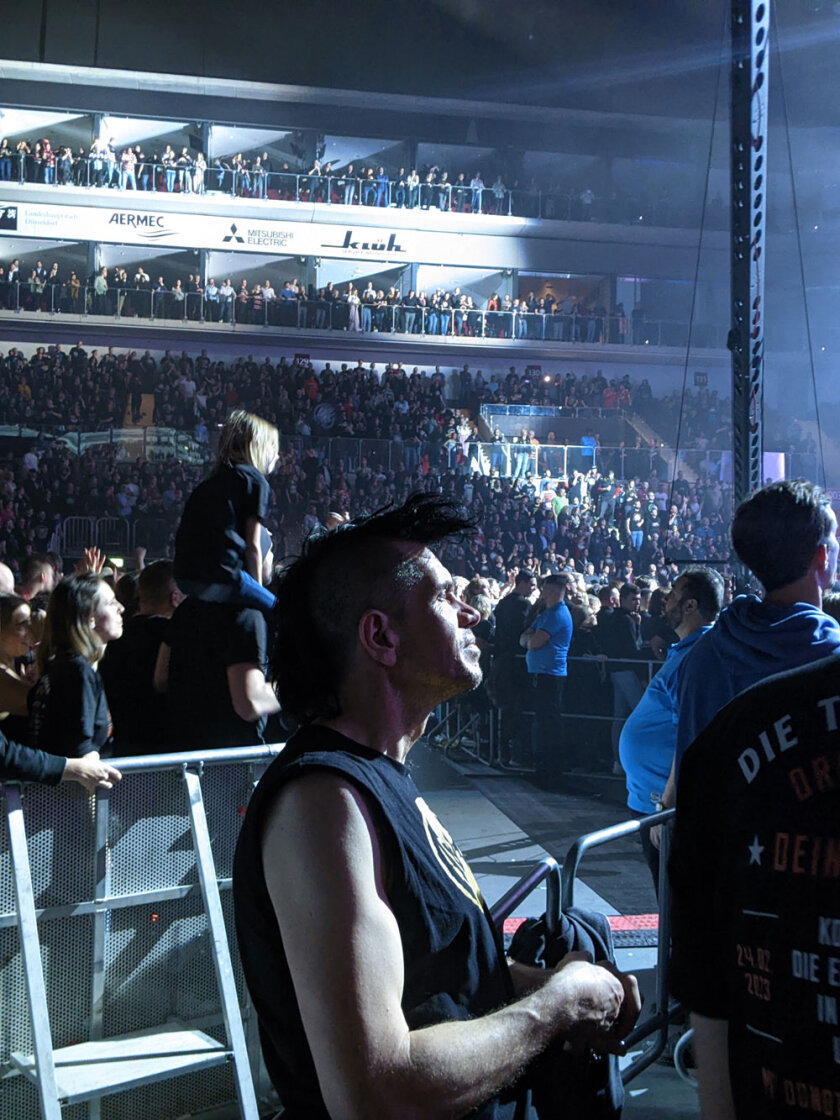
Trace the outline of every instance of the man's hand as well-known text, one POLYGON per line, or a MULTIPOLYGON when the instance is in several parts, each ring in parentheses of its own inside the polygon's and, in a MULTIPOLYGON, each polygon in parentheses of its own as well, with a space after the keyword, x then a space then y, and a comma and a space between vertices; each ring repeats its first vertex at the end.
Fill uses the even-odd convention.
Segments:
POLYGON ((87 573, 100 574, 104 564, 105 556, 97 547, 91 547, 84 550, 81 558, 75 565, 75 570, 77 574, 85 574, 87 573))
POLYGON ((567 955, 555 968, 552 983, 567 1006, 568 1025, 562 1032, 572 1044, 586 1044, 602 1053, 623 1053, 623 1040, 636 1022, 641 1006, 636 978, 632 975, 620 973, 610 962, 604 961, 593 964, 589 953, 577 952, 567 955))
POLYGON ((110 789, 123 778, 121 773, 107 763, 100 760, 97 752, 92 752, 80 758, 68 758, 62 776, 62 781, 77 781, 90 793, 94 792, 96 788, 110 789))

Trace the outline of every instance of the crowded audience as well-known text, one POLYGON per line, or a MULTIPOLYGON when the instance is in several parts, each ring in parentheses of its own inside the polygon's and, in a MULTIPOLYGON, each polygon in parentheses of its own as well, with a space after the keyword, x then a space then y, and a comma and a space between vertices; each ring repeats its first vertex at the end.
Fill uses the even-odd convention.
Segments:
POLYGON ((24 311, 167 319, 371 333, 394 333, 462 337, 490 337, 582 343, 645 344, 652 332, 659 339, 661 324, 649 324, 641 306, 628 315, 620 302, 609 312, 598 295, 538 295, 532 290, 515 297, 493 293, 480 305, 460 288, 401 291, 398 287, 377 288, 372 281, 358 289, 351 281, 342 289, 329 282, 319 287, 292 279, 275 288, 269 278, 210 277, 205 284, 197 273, 169 282, 148 272, 143 265, 103 267, 96 274, 81 278, 75 270, 63 268, 55 261, 48 268, 40 258, 28 263, 16 258, 0 268, 0 307, 24 311))
POLYGON ((613 183, 609 191, 597 193, 590 182, 560 185, 535 176, 507 177, 497 168, 446 170, 435 164, 399 168, 360 161, 337 164, 317 156, 311 160, 277 158, 266 150, 228 154, 208 160, 203 151, 161 138, 149 144, 119 145, 114 138, 97 137, 88 148, 77 148, 46 137, 14 140, 0 139, 0 181, 188 195, 216 192, 254 199, 321 204, 337 204, 535 217, 558 220, 677 226, 692 223, 697 218, 690 207, 667 190, 630 192, 613 183))
MULTIPOLYGON (((664 612, 668 589, 687 564, 710 564, 732 584, 730 558, 731 487, 714 472, 678 471, 673 479, 653 447, 601 449, 598 433, 588 429, 561 460, 526 426, 516 435, 480 439, 478 409, 490 400, 616 411, 658 403, 647 382, 561 374, 538 377, 470 371, 409 371, 395 363, 380 371, 360 364, 316 369, 305 359, 215 361, 204 351, 198 357, 88 351, 81 342, 71 348, 39 348, 29 360, 13 348, 0 363, 0 419, 31 423, 47 417, 70 432, 144 418, 194 433, 205 454, 196 461, 129 457, 119 442, 71 447, 66 439, 44 438, 11 449, 0 462, 0 572, 9 572, 4 647, 8 718, 14 741, 41 748, 48 719, 43 680, 57 679, 80 711, 79 743, 60 740, 64 756, 106 746, 107 733, 100 679, 89 671, 101 660, 119 712, 145 711, 157 737, 168 719, 151 681, 176 682, 179 696, 196 657, 224 658, 208 630, 200 650, 192 649, 190 633, 148 620, 175 616, 183 593, 169 563, 188 497, 208 473, 211 434, 238 408, 263 416, 279 439, 259 462, 263 539, 248 546, 259 552, 253 570, 271 602, 272 563, 294 553, 308 535, 401 502, 418 490, 457 499, 478 526, 475 535, 446 544, 440 558, 476 601, 488 687, 470 701, 479 717, 476 734, 485 735, 488 706, 510 704, 510 686, 493 669, 495 606, 518 595, 526 619, 543 584, 573 612, 568 671, 576 682, 564 710, 568 715, 601 713, 604 723, 582 721, 575 739, 589 764, 618 771, 617 729, 674 639, 664 612), (121 557, 83 557, 72 597, 54 602, 56 581, 72 564, 60 555, 68 522, 81 517, 93 535, 103 520, 127 525, 121 557), (126 657, 146 667, 131 696, 118 683, 126 657), (72 611, 96 618, 92 639, 83 648, 76 642, 72 611), (120 572, 119 562, 131 562, 130 542, 139 546, 138 563, 153 561, 149 576, 120 572), (629 639, 609 621, 616 609, 639 617, 629 639), (103 564, 119 577, 115 595, 95 581, 103 564), (34 662, 25 647, 29 641, 41 651, 34 662)), ((252 695, 244 684, 228 724, 233 742, 244 743, 257 725, 261 734, 282 734, 263 679, 252 695)), ((537 769, 541 781, 539 758, 515 733, 500 749, 500 762, 537 769)), ((265 647, 266 636, 250 629, 232 643, 249 665, 265 647)), ((687 403, 715 425, 721 407, 714 392, 702 388, 687 403)), ((219 576, 199 575, 195 603, 211 591, 210 612, 236 608, 218 599, 219 576)), ((116 739, 126 750, 145 749, 146 736, 133 737, 124 720, 116 739)), ((540 727, 551 717, 552 691, 540 727)))
MULTIPOLYGON (((381 371, 358 364, 317 370, 307 361, 238 359, 233 364, 167 353, 159 362, 150 354, 87 351, 81 343, 71 348, 40 349, 28 360, 14 348, 0 363, 0 422, 38 424, 71 433, 146 421, 191 433, 200 449, 233 407, 252 408, 281 430, 281 461, 271 477, 268 526, 276 536, 276 550, 328 518, 331 511, 353 515, 400 499, 418 486, 453 493, 481 517, 482 533, 451 563, 456 574, 492 576, 503 583, 512 567, 551 571, 571 559, 592 577, 667 568, 666 560, 717 559, 725 552, 725 525, 730 512, 728 487, 713 475, 668 480, 666 464, 650 446, 601 448, 597 432, 584 435, 579 449, 566 451, 550 437, 541 443, 527 427, 509 438, 498 432, 483 442, 475 417, 481 405, 492 401, 614 409, 642 407, 649 385, 569 373, 546 379, 526 378, 512 369, 504 378, 465 368, 449 380, 438 367, 431 374, 392 365, 381 371)), ((8 461, 0 486, 0 557, 16 567, 28 553, 44 551, 66 517, 112 517, 155 525, 155 540, 170 541, 185 499, 204 471, 203 461, 128 459, 119 442, 95 445, 79 455, 67 438, 45 440, 29 449, 21 462, 8 461)))

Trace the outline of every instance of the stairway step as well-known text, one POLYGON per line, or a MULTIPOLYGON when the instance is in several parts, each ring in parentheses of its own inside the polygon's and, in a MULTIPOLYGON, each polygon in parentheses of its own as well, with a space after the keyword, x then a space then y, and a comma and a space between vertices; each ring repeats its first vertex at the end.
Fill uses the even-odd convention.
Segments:
MULTIPOLYGON (((58 1097, 62 1104, 74 1104, 126 1089, 161 1080, 171 1076, 221 1064, 228 1059, 229 1051, 215 1039, 200 1030, 187 1029, 175 1024, 171 1029, 138 1032, 103 1040, 80 1043, 54 1051, 58 1097)), ((22 1073, 32 1080, 36 1080, 34 1054, 11 1053, 11 1063, 22 1073)))

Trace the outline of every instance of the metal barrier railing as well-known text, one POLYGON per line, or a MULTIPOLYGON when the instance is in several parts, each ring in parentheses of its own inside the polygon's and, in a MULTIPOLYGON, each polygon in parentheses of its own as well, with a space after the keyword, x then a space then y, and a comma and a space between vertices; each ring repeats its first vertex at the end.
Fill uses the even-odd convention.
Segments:
POLYGON ((545 917, 547 933, 552 934, 559 924, 561 891, 561 880, 560 867, 552 857, 546 857, 524 876, 505 893, 490 910, 491 917, 497 929, 501 929, 504 922, 525 900, 536 889, 544 882, 546 883, 546 902, 545 917))
MULTIPOLYGON (((501 738, 503 707, 493 704, 483 689, 479 694, 469 694, 447 701, 436 709, 432 720, 425 733, 439 749, 446 751, 457 749, 488 768, 506 768, 501 756, 506 745, 501 738), (487 697, 479 713, 471 709, 473 695, 487 697)), ((603 700, 611 704, 613 695, 608 673, 618 668, 645 669, 648 684, 664 662, 651 659, 629 659, 609 658, 604 655, 568 656, 568 666, 583 666, 604 672, 603 700)), ((572 724, 577 721, 613 726, 622 723, 626 717, 607 713, 576 711, 562 711, 559 717, 562 723, 572 724)), ((518 720, 524 717, 526 729, 536 714, 526 703, 516 705, 515 709, 518 720)), ((526 765, 518 765, 515 769, 533 773, 533 768, 526 765)), ((527 679, 527 672, 522 668, 522 676, 527 679)), ((524 663, 525 657, 521 653, 519 660, 524 663)), ((521 694, 527 699, 529 690, 521 694)))
POLYGON ((690 338, 695 346, 723 348, 726 330, 717 324, 689 324, 683 321, 636 319, 629 323, 625 316, 574 311, 527 311, 510 305, 486 310, 466 305, 458 307, 390 299, 381 293, 367 302, 363 293, 355 305, 342 296, 304 299, 250 286, 212 292, 149 280, 144 286, 114 285, 105 279, 83 282, 75 276, 54 282, 44 277, 0 282, 0 309, 24 313, 95 315, 104 317, 227 324, 232 330, 238 325, 422 336, 456 339, 467 337, 565 343, 579 345, 685 346, 690 338))
POLYGON ((670 951, 670 886, 667 870, 670 842, 669 823, 676 814, 673 808, 643 818, 627 821, 578 837, 571 846, 563 862, 561 894, 561 910, 566 911, 574 905, 574 890, 580 864, 586 853, 601 845, 661 826, 658 889, 658 926, 654 1013, 642 1024, 634 1029, 626 1039, 627 1051, 650 1036, 655 1036, 654 1044, 628 1064, 621 1073, 626 1084, 660 1057, 667 1045, 669 1026, 683 1010, 680 1004, 669 1005, 668 966, 670 951))
POLYGON ((99 1117, 105 1096, 130 1088, 137 1094, 137 1114, 165 1118, 206 1110, 236 1099, 242 1117, 258 1120, 255 1083, 268 1087, 261 1072, 257 1031, 236 953, 231 956, 232 908, 230 893, 233 855, 244 808, 260 772, 283 748, 278 745, 113 760, 129 780, 89 797, 69 787, 2 785, 9 847, 0 839, 0 1027, 0 1067, 6 1071, 0 1101, 1 1120, 41 1115, 44 1120, 61 1120, 61 1105, 88 1102, 89 1116, 99 1117), (172 1076, 201 1071, 172 1089, 172 1076), (78 998, 87 985, 89 1000, 78 998))
MULTIPOLYGON (((87 797, 68 787, 55 790, 10 783, 1 786, 9 847, 0 846, 0 1043, 0 1068, 5 1068, 0 1120, 34 1115, 33 1093, 43 1120, 61 1120, 61 1105, 89 1101, 91 1116, 99 1117, 99 1101, 107 1095, 143 1085, 145 1114, 172 1118, 185 1110, 184 1090, 174 1104, 166 1089, 174 1075, 202 1070, 202 1079, 190 1082, 189 1111, 216 1106, 235 1092, 242 1117, 257 1120, 256 1087, 269 1088, 260 1060, 257 1028, 236 956, 229 951, 232 918, 229 904, 233 851, 247 800, 260 774, 283 747, 278 745, 114 759, 115 765, 132 780, 87 797), (220 999, 208 1001, 208 981, 214 973, 220 999), (234 1084, 211 1073, 230 1064, 234 1084), (87 1009, 77 997, 87 982, 87 1009), (163 1024, 148 1022, 156 1012, 163 1024)), ((561 870, 550 856, 530 871, 497 902, 490 913, 499 925, 539 884, 546 882, 546 919, 549 932, 557 928, 560 913, 573 905, 575 879, 583 856, 595 847, 672 819, 671 810, 581 836, 570 848, 561 870)), ((627 1083, 662 1053, 676 1008, 668 1009, 667 960, 669 939, 668 828, 662 830, 655 1014, 627 1037, 628 1048, 655 1034, 656 1042, 622 1072, 627 1083)))
MULTIPOLYGON (((499 177, 489 184, 480 179, 458 180, 381 176, 358 177, 325 167, 305 172, 267 169, 261 162, 219 156, 210 163, 184 154, 156 160, 142 157, 123 162, 121 153, 102 151, 79 156, 66 149, 50 151, 48 161, 34 162, 30 153, 11 153, 0 165, 0 181, 60 187, 109 188, 142 193, 185 195, 213 192, 267 201, 444 211, 506 217, 515 216, 561 221, 590 221, 613 224, 690 228, 696 226, 699 200, 676 200, 665 194, 623 192, 600 196, 588 189, 565 188, 551 189, 507 187, 499 177)), ((709 218, 713 228, 725 228, 725 220, 712 214, 709 218)))
POLYGON ((670 897, 667 870, 670 834, 668 824, 676 812, 671 809, 637 820, 629 821, 578 837, 569 849, 561 869, 552 857, 546 857, 516 883, 491 909, 491 918, 499 931, 504 922, 542 883, 546 882, 545 918, 548 935, 558 928, 560 915, 573 907, 575 884, 581 860, 587 852, 606 843, 633 835, 658 825, 666 825, 661 830, 659 875, 657 957, 655 975, 655 1005, 653 1013, 627 1036, 625 1043, 628 1052, 645 1040, 653 1036, 654 1042, 622 1069, 622 1080, 626 1085, 661 1056, 667 1046, 669 1027, 683 1010, 680 1004, 670 1005, 668 982, 668 966, 670 947, 670 897))

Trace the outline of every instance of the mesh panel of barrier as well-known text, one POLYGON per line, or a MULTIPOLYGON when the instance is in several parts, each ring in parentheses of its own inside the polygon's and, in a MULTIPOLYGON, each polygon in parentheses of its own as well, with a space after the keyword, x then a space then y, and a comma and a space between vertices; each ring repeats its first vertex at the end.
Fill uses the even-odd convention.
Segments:
MULTIPOLYGON (((214 963, 214 946, 200 890, 185 781, 180 765, 168 769, 131 772, 99 806, 105 849, 97 854, 96 802, 74 786, 24 787, 23 805, 36 907, 46 911, 37 922, 54 1049, 90 1039, 96 1024, 91 1009, 95 960, 101 954, 104 979, 100 1034, 105 1038, 181 1025, 200 1030, 228 1045, 214 963), (99 895, 124 900, 96 919, 92 906, 99 879, 99 895)), ((232 893, 229 888, 235 845, 256 774, 253 763, 233 761, 203 767, 201 784, 231 955, 237 998, 247 1020, 247 994, 236 948, 232 893)), ((101 1102, 101 1120, 167 1120, 212 1109, 237 1099, 230 1063, 115 1094, 101 1102)), ((0 912, 8 923, 0 926, 0 1077, 7 1069, 11 1052, 33 1052, 19 931, 8 917, 16 911, 8 838, 4 826, 0 832, 0 912)), ((21 1077, 9 1077, 0 1091, 0 1120, 38 1120, 37 1091, 21 1077)), ((62 1120, 87 1117, 87 1106, 65 1108, 62 1120)))
POLYGON ((220 1066, 134 1089, 129 1093, 117 1094, 105 1099, 101 1106, 101 1120, 161 1120, 192 1115, 197 1111, 209 1110, 216 1104, 234 1101, 236 1096, 233 1078, 230 1066, 220 1066))
POLYGON ((122 896, 198 882, 182 778, 179 770, 132 774, 110 794, 108 840, 110 857, 111 895, 122 896))

